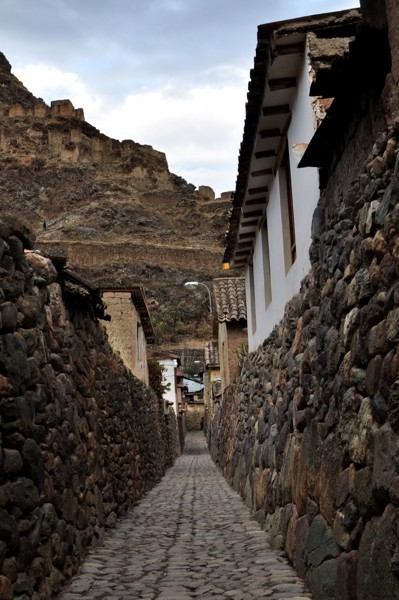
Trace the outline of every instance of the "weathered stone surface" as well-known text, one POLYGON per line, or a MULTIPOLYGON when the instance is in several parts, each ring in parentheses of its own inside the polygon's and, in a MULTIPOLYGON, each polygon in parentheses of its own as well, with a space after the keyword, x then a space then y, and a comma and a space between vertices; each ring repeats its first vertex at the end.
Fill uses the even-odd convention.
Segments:
POLYGON ((395 454, 397 447, 397 439, 395 434, 389 424, 384 424, 376 433, 374 439, 374 459, 372 481, 372 485, 373 493, 378 501, 384 500, 389 503, 389 492, 393 479, 397 474, 398 468, 392 458, 395 454))
POLYGON ((0 305, 1 331, 3 333, 8 333, 16 331, 17 326, 18 312, 16 306, 11 302, 5 302, 0 305))
POLYGON ((337 567, 337 562, 335 558, 324 562, 318 566, 310 569, 307 573, 306 582, 313 594, 315 598, 329 600, 333 600, 335 596, 335 586, 337 567))
MULTIPOLYGON (((341 183, 334 173, 320 201, 314 226, 317 233, 310 248, 311 272, 303 282, 299 294, 287 304, 284 317, 260 349, 247 355, 243 368, 220 407, 210 433, 211 449, 227 478, 231 479, 234 464, 234 487, 242 493, 255 484, 255 466, 260 455, 270 471, 265 486, 265 525, 279 540, 307 580, 316 598, 363 598, 365 583, 359 592, 360 563, 365 570, 366 554, 374 554, 372 537, 387 519, 369 529, 381 515, 399 505, 399 494, 397 449, 399 444, 399 285, 397 281, 399 258, 399 159, 393 160, 392 150, 383 157, 387 145, 398 148, 392 131, 380 131, 378 145, 370 139, 370 156, 339 200, 335 194, 341 183), (310 550, 316 525, 323 521, 334 551, 330 556, 320 543, 319 554, 310 550), (294 522, 305 527, 306 519, 311 523, 304 548, 292 536, 294 522), (325 590, 316 572, 325 569, 328 584, 325 590), (260 432, 261 449, 255 449, 254 431, 260 432), (312 297, 311 310, 305 303, 312 297), (256 381, 256 395, 250 384, 256 381), (359 563, 355 556, 359 547, 359 563), (266 393, 267 381, 272 383, 266 393), (325 222, 321 217, 325 209, 325 222)), ((391 543, 392 571, 388 557, 382 570, 389 581, 387 597, 396 597, 399 545, 391 543)), ((384 597, 384 592, 378 586, 364 598, 384 597)), ((378 576, 375 568, 369 578, 378 576)))
POLYGON ((337 560, 337 568, 335 590, 335 594, 334 598, 349 600, 357 600, 357 563, 358 563, 356 551, 351 551, 350 553, 341 553, 337 560))
POLYGON ((305 546, 305 560, 308 566, 312 568, 320 565, 329 559, 336 557, 339 553, 339 549, 334 540, 333 533, 322 516, 317 515, 310 526, 305 546))
POLYGON ((12 583, 11 582, 6 576, 2 575, 0 575, 0 597, 4 600, 13 600, 14 596, 12 583))
POLYGON ((65 299, 59 284, 51 284, 51 295, 46 285, 56 279, 57 273, 50 260, 36 253, 28 253, 31 269, 24 259, 22 242, 26 242, 25 235, 19 236, 15 227, 3 225, 0 219, 0 232, 15 231, 14 240, 2 240, 2 261, 7 260, 7 279, 0 277, 0 414, 2 431, 0 455, 1 479, 0 494, 0 597, 48 600, 56 595, 65 579, 74 573, 91 545, 98 543, 104 526, 114 526, 119 516, 126 514, 128 508, 157 482, 177 454, 177 427, 173 414, 165 418, 162 401, 124 368, 120 359, 112 353, 101 326, 93 317, 88 304, 74 304, 73 298, 65 299))
POLYGON ((367 524, 359 546, 358 557, 357 591, 358 597, 367 600, 373 600, 377 598, 396 598, 399 594, 399 581, 395 578, 389 576, 394 549, 396 544, 394 524, 398 518, 397 510, 389 504, 381 517, 373 517, 367 524))

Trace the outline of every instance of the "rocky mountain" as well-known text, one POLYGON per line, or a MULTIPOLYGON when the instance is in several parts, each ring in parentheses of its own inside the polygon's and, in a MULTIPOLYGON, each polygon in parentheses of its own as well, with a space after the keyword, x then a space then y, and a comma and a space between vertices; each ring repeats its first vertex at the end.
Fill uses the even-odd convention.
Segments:
POLYGON ((224 237, 231 194, 227 193, 216 199, 213 190, 205 185, 198 189, 170 171, 164 153, 130 140, 119 141, 108 137, 85 121, 83 109, 75 109, 70 100, 55 100, 49 105, 29 92, 13 74, 7 58, 0 52, 0 204, 2 211, 16 212, 30 223, 37 236, 36 247, 53 256, 67 256, 68 265, 101 286, 108 287, 140 284, 144 286, 154 318, 158 345, 184 344, 185 339, 196 337, 199 343, 210 335, 211 330, 205 297, 184 288, 184 282, 193 279, 207 283, 221 273, 224 237))

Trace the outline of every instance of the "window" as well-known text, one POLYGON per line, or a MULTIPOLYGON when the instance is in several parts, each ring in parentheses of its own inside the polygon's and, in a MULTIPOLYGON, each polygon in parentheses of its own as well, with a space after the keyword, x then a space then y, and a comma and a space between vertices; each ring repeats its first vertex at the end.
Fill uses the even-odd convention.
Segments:
POLYGON ((267 220, 265 220, 263 224, 261 229, 262 251, 263 273, 264 282, 265 304, 265 308, 267 308, 271 302, 272 296, 271 284, 270 263, 269 240, 268 235, 268 231, 267 220))
POLYGON ((289 163, 288 146, 287 143, 279 171, 280 194, 281 202, 281 209, 283 233, 285 268, 286 274, 296 259, 296 247, 295 228, 293 204, 290 167, 289 163))
POLYGON ((249 267, 249 273, 250 295, 251 317, 252 329, 252 333, 254 334, 256 330, 256 310, 255 295, 255 291, 254 272, 252 263, 249 267))

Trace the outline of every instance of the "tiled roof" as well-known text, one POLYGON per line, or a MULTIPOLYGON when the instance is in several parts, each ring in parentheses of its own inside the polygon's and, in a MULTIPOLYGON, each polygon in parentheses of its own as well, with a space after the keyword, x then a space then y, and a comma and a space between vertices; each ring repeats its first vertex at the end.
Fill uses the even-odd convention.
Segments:
POLYGON ((236 321, 247 318, 245 288, 245 281, 244 277, 233 277, 231 278, 224 278, 214 279, 213 281, 216 303, 216 310, 219 323, 220 322, 229 321, 236 321))
POLYGON ((205 362, 206 366, 213 366, 218 365, 220 364, 219 357, 218 345, 217 342, 207 342, 205 346, 205 362))

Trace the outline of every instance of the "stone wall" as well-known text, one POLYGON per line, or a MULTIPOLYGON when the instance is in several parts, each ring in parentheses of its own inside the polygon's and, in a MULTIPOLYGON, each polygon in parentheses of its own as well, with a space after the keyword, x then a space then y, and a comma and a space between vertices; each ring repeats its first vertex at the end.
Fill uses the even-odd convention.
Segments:
POLYGON ((301 577, 305 578, 316 600, 399 598, 399 304, 399 118, 390 112, 392 84, 388 77, 384 93, 370 101, 346 139, 345 159, 337 167, 315 213, 311 256, 312 270, 303 283, 299 294, 287 305, 284 318, 260 348, 245 359, 240 375, 226 393, 212 426, 210 450, 227 478, 268 531, 274 544, 285 551, 301 577))
POLYGON ((88 295, 75 294, 72 287, 61 289, 63 282, 50 261, 36 253, 24 253, 24 247, 32 247, 33 241, 31 233, 14 218, 4 218, 0 223, 0 413, 1 435, 0 462, 0 597, 4 600, 33 598, 38 599, 54 598, 64 581, 76 571, 89 546, 97 543, 104 528, 113 526, 118 516, 125 514, 129 507, 157 482, 176 455, 178 445, 176 421, 164 416, 162 404, 152 391, 132 376, 112 352, 101 325, 93 314, 93 305, 88 295))
POLYGON ((205 406, 203 402, 195 401, 187 403, 186 421, 187 431, 199 431, 201 428, 201 422, 205 415, 205 406))

